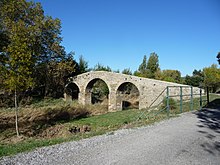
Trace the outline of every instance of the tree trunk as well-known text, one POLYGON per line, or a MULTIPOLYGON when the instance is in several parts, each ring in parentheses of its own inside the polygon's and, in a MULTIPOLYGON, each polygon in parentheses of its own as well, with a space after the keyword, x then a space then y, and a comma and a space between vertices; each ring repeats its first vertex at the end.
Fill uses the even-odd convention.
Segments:
POLYGON ((18 138, 19 134, 18 123, 18 111, 17 98, 17 94, 15 89, 15 119, 16 133, 18 138))

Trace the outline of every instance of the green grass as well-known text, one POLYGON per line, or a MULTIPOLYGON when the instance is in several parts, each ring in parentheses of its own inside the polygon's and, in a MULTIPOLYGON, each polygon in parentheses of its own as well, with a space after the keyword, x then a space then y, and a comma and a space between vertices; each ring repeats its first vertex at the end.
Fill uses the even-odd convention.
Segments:
POLYGON ((56 138, 58 139, 46 140, 36 140, 36 139, 24 141, 25 142, 19 142, 15 144, 0 144, 0 157, 8 155, 12 155, 22 152, 26 151, 30 151, 38 147, 47 146, 63 142, 65 141, 65 139, 59 138, 60 139, 56 138))
POLYGON ((143 119, 137 122, 136 121, 137 115, 141 112, 138 110, 125 110, 127 111, 123 111, 113 112, 101 115, 84 118, 78 120, 74 120, 70 121, 69 122, 64 124, 64 129, 68 129, 74 126, 78 126, 79 127, 84 125, 88 125, 91 127, 91 131, 86 133, 82 133, 70 134, 72 135, 65 138, 54 138, 49 140, 47 139, 38 139, 32 138, 31 140, 27 140, 13 144, 6 144, 0 143, 0 157, 8 155, 12 155, 18 153, 32 150, 38 147, 47 146, 59 143, 73 140, 77 140, 107 133, 107 132, 111 132, 124 127, 125 126, 129 124, 129 128, 135 127, 137 126, 149 124, 150 124, 160 120, 157 119, 145 121, 147 120, 143 119))
MULTIPOLYGON (((159 110, 148 112, 144 110, 123 110, 125 111, 110 112, 105 114, 78 119, 67 121, 69 122, 57 122, 57 124, 61 124, 65 127, 62 128, 68 130, 74 126, 81 127, 87 125, 91 127, 91 131, 86 133, 77 133, 69 134, 68 136, 56 138, 46 139, 33 138, 19 142, 15 143, 8 144, 0 142, 0 157, 8 155, 13 155, 21 152, 28 151, 32 150, 38 147, 47 146, 64 142, 75 140, 79 140, 81 139, 103 134, 114 131, 118 129, 125 128, 131 128, 148 125, 162 120, 167 119, 168 115, 166 110, 159 113, 159 110), (139 121, 137 118, 144 112, 146 112, 139 121)), ((180 110, 178 102, 175 109, 170 110, 169 117, 174 117, 180 115, 180 110)), ((190 111, 190 104, 189 99, 187 102, 183 102, 183 112, 190 111)), ((199 98, 194 98, 193 109, 199 110, 199 98)), ((213 101, 220 96, 214 95, 210 95, 210 101, 213 101)), ((37 106, 41 106, 42 103, 38 103, 37 106)), ((205 97, 202 99, 205 100, 205 97)), ((46 103, 43 104, 46 105, 46 103)))

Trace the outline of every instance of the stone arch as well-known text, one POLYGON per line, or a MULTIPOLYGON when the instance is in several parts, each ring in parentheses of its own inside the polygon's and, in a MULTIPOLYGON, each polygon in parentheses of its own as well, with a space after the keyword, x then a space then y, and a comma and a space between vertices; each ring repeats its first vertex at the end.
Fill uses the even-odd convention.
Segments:
POLYGON ((87 83, 85 90, 85 103, 88 104, 103 103, 104 105, 103 101, 107 102, 106 103, 106 105, 108 105, 109 99, 109 95, 110 89, 108 85, 103 79, 99 78, 95 78, 91 80, 87 83), (105 96, 106 98, 103 97, 105 96), (103 98, 98 98, 101 97, 103 98))
POLYGON ((139 109, 139 100, 140 92, 138 88, 134 83, 130 82, 125 82, 121 84, 120 84, 118 88, 117 87, 116 96, 116 107, 118 110, 133 109, 139 109))
POLYGON ((79 98, 79 96, 80 90, 77 84, 72 82, 70 83, 65 86, 65 99, 68 100, 78 100, 79 98))

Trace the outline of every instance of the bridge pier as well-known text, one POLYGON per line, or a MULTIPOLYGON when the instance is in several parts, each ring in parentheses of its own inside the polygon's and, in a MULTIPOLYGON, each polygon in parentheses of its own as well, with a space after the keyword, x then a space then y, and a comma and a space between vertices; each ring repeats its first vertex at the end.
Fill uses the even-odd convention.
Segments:
POLYGON ((111 111, 116 111, 117 110, 116 101, 116 91, 112 91, 109 93, 109 97, 108 110, 111 111))
POLYGON ((84 105, 85 105, 85 94, 82 92, 81 91, 78 95, 78 103, 84 105))

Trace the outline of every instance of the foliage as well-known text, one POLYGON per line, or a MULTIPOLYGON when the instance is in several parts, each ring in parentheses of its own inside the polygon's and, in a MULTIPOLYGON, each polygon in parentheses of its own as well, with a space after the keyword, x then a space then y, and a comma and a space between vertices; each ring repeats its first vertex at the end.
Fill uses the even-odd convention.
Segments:
MULTIPOLYGON (((131 128, 139 126, 143 126, 151 124, 162 120, 167 119, 167 115, 166 111, 159 113, 159 111, 151 111, 138 121, 137 120, 137 116, 146 112, 145 110, 127 110, 125 111, 111 112, 99 115, 89 116, 85 118, 81 118, 76 120, 66 120, 54 122, 55 126, 50 126, 49 129, 52 129, 57 126, 62 126, 60 131, 67 134, 61 134, 58 136, 52 137, 48 139, 42 137, 37 134, 30 138, 26 137, 21 141, 16 143, 9 142, 5 142, 1 140, 0 147, 0 157, 8 155, 11 155, 26 151, 29 151, 39 147, 52 145, 64 142, 86 138, 107 133, 114 134, 115 130, 123 128, 131 128), (69 133, 68 129, 77 126, 81 127, 85 125, 89 125, 91 127, 91 131, 86 133, 79 133, 73 134, 69 133), (151 112, 155 114, 152 115, 150 114, 151 112)), ((46 108, 44 107, 42 108, 48 111, 48 108, 52 108, 51 106, 55 104, 63 105, 66 103, 61 100, 48 100, 43 103, 39 102, 37 107, 50 106, 46 108)), ((0 139, 5 139, 13 138, 14 134, 9 130, 7 129, 0 133, 0 139)), ((178 105, 177 108, 170 110, 170 116, 172 117, 181 112, 180 111, 178 105)), ((184 102, 183 109, 183 113, 190 110, 189 102, 184 102)), ((0 117, 6 118, 10 112, 9 110, 5 110, 2 114, 3 110, 0 111, 1 114, 0 117)), ((42 117, 42 109, 39 109, 38 113, 35 113, 35 119, 42 117)), ((199 99, 194 97, 194 108, 195 106, 199 107, 199 99)), ((46 125, 42 125, 38 128, 40 128, 39 133, 44 131, 46 125)), ((214 95, 210 95, 210 100, 214 100, 220 96, 214 95)), ((24 114, 33 115, 28 113, 21 113, 24 114)), ((28 129, 29 132, 34 129, 28 129)), ((24 127, 28 127, 27 123, 24 127)), ((93 106, 94 110, 97 108, 93 106)), ((29 111, 33 113, 33 110, 29 111)))
POLYGON ((14 0, 2 0, 0 7, 1 14, 0 17, 0 27, 1 25, 0 36, 1 41, 0 48, 0 71, 2 76, 0 79, 10 90, 18 89, 17 90, 23 91, 27 89, 31 90, 30 94, 43 97, 48 96, 57 97, 61 97, 63 93, 63 88, 66 81, 67 77, 71 76, 76 72, 77 64, 73 58, 74 53, 73 52, 66 54, 63 47, 61 44, 62 39, 60 35, 61 33, 61 23, 59 19, 54 19, 49 16, 45 16, 40 3, 28 2, 25 0, 18 1, 14 0), (34 88, 28 88, 32 86, 34 88))
POLYGON ((40 3, 36 3, 23 0, 2 0, 0 3, 0 28, 1 26, 0 35, 1 42, 0 47, 0 58, 1 56, 0 65, 1 75, 0 81, 2 82, 4 89, 14 93, 16 112, 15 118, 17 135, 19 135, 18 130, 17 100, 17 96, 23 92, 35 88, 35 89, 44 88, 42 92, 43 96, 57 93, 54 95, 60 97, 60 93, 64 93, 60 90, 60 86, 64 86, 64 77, 74 71, 74 65, 69 57, 65 58, 65 53, 64 49, 61 45, 62 38, 60 37, 61 31, 61 23, 59 19, 54 19, 51 17, 45 15, 40 3))
POLYGON ((162 71, 157 71, 155 76, 156 76, 155 78, 159 80, 167 81, 171 82, 180 83, 181 81, 181 75, 180 71, 176 70, 164 70, 162 71))
POLYGON ((146 56, 145 54, 142 62, 139 66, 138 70, 134 72, 135 77, 136 76, 148 78, 155 78, 156 76, 156 72, 161 69, 159 69, 159 62, 158 56, 155 52, 151 53, 149 58, 148 61, 146 56))
POLYGON ((122 72, 122 74, 132 75, 132 70, 131 72, 130 68, 125 68, 122 72))
MULTIPOLYGON (((94 136, 103 134, 114 131, 121 128, 130 128, 139 126, 144 125, 148 125, 166 118, 167 116, 163 114, 158 117, 157 119, 149 120, 144 119, 139 121, 140 122, 134 122, 136 121, 136 117, 140 112, 141 111, 133 110, 127 110, 125 111, 121 111, 104 114, 100 115, 83 118, 76 120, 63 121, 62 124, 56 123, 56 125, 61 125, 63 129, 60 131, 65 132, 67 132, 67 134, 63 135, 64 136, 53 137, 49 139, 37 137, 27 138, 27 139, 20 142, 14 143, 6 144, 2 142, 0 144, 0 157, 7 155, 10 155, 26 151, 29 151, 34 149, 38 147, 47 146, 59 143, 86 138, 94 136), (74 134, 68 133, 69 129, 75 126, 77 126, 81 127, 88 124, 91 128, 91 131, 86 133, 78 133, 74 134)), ((41 130, 45 129, 42 125, 41 130)), ((53 126, 49 127, 53 129, 53 126)))
POLYGON ((8 1, 1 1, 1 13, 0 18, 2 21, 1 25, 4 33, 9 41, 8 44, 4 44, 1 55, 5 57, 8 60, 5 60, 6 73, 5 74, 7 78, 5 82, 9 88, 11 90, 27 88, 32 84, 33 80, 31 76, 33 72, 33 69, 36 63, 48 59, 48 55, 56 55, 55 52, 59 51, 59 43, 62 39, 56 34, 60 32, 56 30, 60 28, 60 24, 59 20, 53 20, 49 17, 43 17, 43 11, 39 3, 27 2, 24 0, 18 1, 10 0, 8 1))
POLYGON ((220 85, 220 70, 217 66, 216 64, 213 64, 209 67, 207 67, 203 69, 204 75, 204 85, 208 87, 212 88, 212 92, 216 92, 217 89, 220 85))
POLYGON ((147 77, 150 78, 155 78, 155 74, 159 69, 159 62, 158 55, 154 52, 152 53, 151 53, 147 63, 147 66, 146 67, 148 71, 147 73, 147 77))
POLYGON ((146 55, 144 55, 142 63, 140 64, 138 70, 134 72, 135 77, 136 76, 143 77, 147 77, 147 59, 146 55))
MULTIPOLYGON (((169 98, 169 106, 170 110, 172 110, 177 109, 178 105, 177 107, 177 101, 172 98, 169 98)), ((166 106, 167 108, 167 100, 166 96, 163 100, 163 103, 161 108, 164 109, 166 106)))
POLYGON ((138 69, 138 71, 142 74, 144 74, 147 70, 147 59, 146 55, 144 55, 143 60, 138 69))
POLYGON ((109 66, 105 66, 99 63, 96 65, 95 66, 93 70, 96 71, 106 71, 111 72, 112 70, 109 66))
POLYGON ((93 85, 92 89, 91 93, 92 91, 92 101, 93 105, 95 103, 99 103, 103 102, 106 98, 108 98, 109 91, 108 87, 105 82, 101 80, 97 80, 93 85))
POLYGON ((42 63, 36 66, 36 69, 34 74, 36 85, 33 92, 37 96, 47 96, 55 98, 58 98, 63 96, 64 86, 66 84, 68 77, 72 76, 75 72, 75 68, 77 68, 77 64, 73 57, 74 54, 71 52, 58 61, 53 60, 46 63, 42 63))
POLYGON ((88 64, 87 60, 86 62, 82 55, 79 57, 78 68, 79 66, 79 74, 84 73, 89 71, 88 64))
POLYGON ((204 78, 203 72, 200 70, 196 70, 196 68, 193 72, 193 75, 192 76, 186 75, 185 80, 185 84, 197 87, 201 86, 203 82, 204 78))

